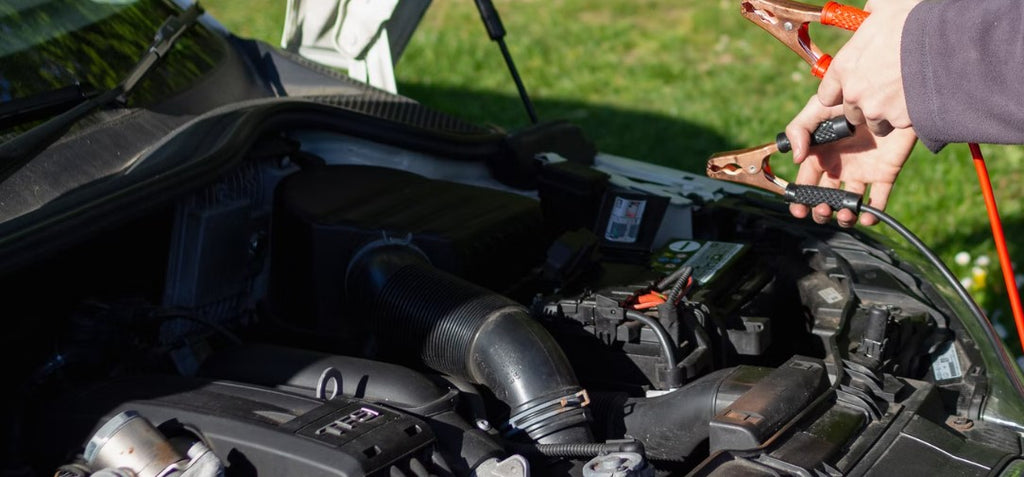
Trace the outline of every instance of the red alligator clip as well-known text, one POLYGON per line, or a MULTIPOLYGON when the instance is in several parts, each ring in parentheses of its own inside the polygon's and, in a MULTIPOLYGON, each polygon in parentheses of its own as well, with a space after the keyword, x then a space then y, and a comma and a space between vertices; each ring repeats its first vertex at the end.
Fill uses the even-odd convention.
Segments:
POLYGON ((749 20, 757 24, 789 47, 811 65, 811 72, 819 78, 823 77, 833 57, 822 52, 811 40, 808 30, 809 23, 813 22, 841 28, 852 31, 856 30, 870 13, 830 1, 822 7, 786 0, 743 0, 741 4, 742 14, 749 20))

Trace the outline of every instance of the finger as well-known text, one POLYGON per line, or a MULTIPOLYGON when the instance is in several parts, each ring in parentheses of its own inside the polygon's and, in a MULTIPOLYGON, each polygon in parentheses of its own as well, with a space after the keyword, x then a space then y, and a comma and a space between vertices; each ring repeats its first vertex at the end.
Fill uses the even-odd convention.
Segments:
POLYGON ((823 170, 816 156, 813 160, 806 161, 800 165, 795 180, 796 184, 807 185, 818 185, 823 178, 823 170))
POLYGON ((832 211, 830 207, 826 204, 822 203, 815 206, 812 210, 812 218, 816 223, 824 225, 828 223, 832 216, 832 211))
MULTIPOLYGON (((896 129, 906 129, 914 126, 907 112, 906 106, 904 106, 900 112, 900 113, 888 119, 891 125, 896 129)), ((904 100, 905 105, 905 96, 903 96, 904 100)))
POLYGON ((785 128, 785 133, 790 142, 794 164, 800 164, 806 159, 808 150, 810 143, 810 132, 796 118, 785 128))
POLYGON ((851 103, 844 103, 843 108, 844 114, 849 122, 856 126, 864 125, 867 121, 860 107, 851 103))
POLYGON ((889 134, 895 129, 889 121, 885 120, 871 120, 867 120, 867 125, 872 134, 878 137, 883 137, 889 134))
POLYGON ((818 87, 817 98, 821 105, 827 107, 839 105, 843 103, 843 96, 842 85, 837 73, 831 68, 824 76, 818 87))
MULTIPOLYGON (((872 185, 868 202, 870 206, 879 210, 884 210, 887 205, 888 199, 894 184, 883 183, 872 185)), ((862 225, 870 226, 878 223, 879 219, 874 215, 869 213, 861 214, 860 221, 862 225)))
POLYGON ((791 203, 789 207, 791 215, 797 218, 802 219, 808 216, 809 210, 807 206, 801 204, 791 203))
POLYGON ((836 213, 836 219, 839 226, 843 228, 851 228, 855 226, 857 222, 857 218, 855 214, 847 209, 843 209, 836 213))
MULTIPOLYGON (((795 184, 816 185, 822 180, 823 174, 816 160, 808 161, 801 164, 795 180, 795 184)), ((790 204, 790 211, 793 216, 797 218, 805 218, 811 210, 808 206, 801 204, 790 204)), ((820 219, 812 217, 816 222, 820 219)))
POLYGON ((802 163, 806 158, 810 143, 811 134, 821 122, 834 116, 834 108, 822 106, 815 96, 812 96, 804 107, 787 126, 785 132, 787 137, 790 141, 793 153, 793 159, 795 163, 802 163))
MULTIPOLYGON (((853 211, 849 209, 842 209, 836 213, 836 218, 839 225, 844 228, 851 228, 856 224, 857 218, 857 214, 853 211)), ((866 183, 855 181, 847 181, 844 185, 844 189, 849 192, 863 196, 866 189, 866 183)))
MULTIPOLYGON (((814 221, 820 224, 827 224, 832 217, 833 211, 827 204, 821 203, 823 204, 817 204, 812 210, 812 217, 814 221)), ((835 189, 840 187, 840 180, 837 178, 833 178, 823 173, 817 185, 820 187, 835 189)))
POLYGON ((840 188, 841 182, 839 178, 835 178, 831 176, 824 172, 817 185, 824 188, 836 189, 840 188))

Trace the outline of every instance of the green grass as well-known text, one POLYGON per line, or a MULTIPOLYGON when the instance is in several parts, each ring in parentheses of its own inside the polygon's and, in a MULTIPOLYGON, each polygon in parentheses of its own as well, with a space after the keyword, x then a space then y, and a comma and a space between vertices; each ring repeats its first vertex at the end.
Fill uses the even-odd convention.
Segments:
MULTIPOLYGON (((740 15, 737 0, 496 0, 508 32, 507 42, 542 119, 565 118, 580 124, 604 151, 701 173, 709 153, 765 143, 789 121, 815 90, 817 83, 797 56, 740 15)), ((473 120, 515 129, 528 123, 496 45, 489 41, 471 0, 435 0, 397 67, 400 92, 442 110, 473 120)), ((966 145, 953 145, 935 156, 919 144, 895 188, 888 211, 920 235, 949 263, 959 250, 996 257, 976 178, 966 145)), ((1013 256, 1024 265, 1024 252, 1018 239, 1024 231, 1023 190, 1020 186, 1024 153, 1020 147, 985 147, 1013 256)), ((203 0, 206 8, 234 32, 278 44, 284 9, 284 1, 203 0)), ((827 51, 834 51, 846 37, 844 32, 812 28, 812 34, 827 51)), ((1006 308, 997 284, 978 292, 989 309, 1006 308)), ((781 177, 794 177, 796 168, 782 155, 772 162, 781 177)), ((998 282, 998 270, 989 273, 989 282, 998 282)))

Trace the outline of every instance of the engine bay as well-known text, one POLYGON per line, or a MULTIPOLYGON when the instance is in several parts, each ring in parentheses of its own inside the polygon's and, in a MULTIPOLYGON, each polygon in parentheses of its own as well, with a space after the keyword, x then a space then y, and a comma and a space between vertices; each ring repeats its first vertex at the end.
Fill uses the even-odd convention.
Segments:
POLYGON ((261 138, 238 167, 174 199, 173 205, 106 230, 2 279, 9 298, 9 339, 19 351, 11 380, 15 404, 6 413, 5 456, 11 475, 111 476, 222 475, 467 475, 490 476, 565 475, 605 476, 694 475, 912 475, 937 464, 948 475, 997 475, 1021 453, 1019 424, 983 418, 992 400, 981 351, 966 333, 954 307, 915 264, 899 259, 891 246, 873 236, 805 223, 787 217, 779 202, 754 193, 708 200, 706 194, 667 195, 586 162, 553 155, 536 160, 528 187, 508 187, 474 164, 446 162, 339 134, 274 134, 261 138), (371 155, 401 158, 381 166, 371 155))

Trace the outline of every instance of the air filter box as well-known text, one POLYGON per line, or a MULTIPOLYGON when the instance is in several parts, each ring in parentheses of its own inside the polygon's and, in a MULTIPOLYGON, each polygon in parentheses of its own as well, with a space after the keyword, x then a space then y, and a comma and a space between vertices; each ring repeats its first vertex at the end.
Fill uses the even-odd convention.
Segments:
POLYGON ((366 166, 324 166, 301 171, 283 180, 276 190, 272 234, 271 305, 275 315, 293 325, 329 332, 343 333, 347 307, 344 295, 346 269, 353 256, 366 245, 386 238, 407 240, 426 255, 434 266, 500 293, 542 262, 548 241, 539 204, 536 200, 506 192, 427 178, 400 170, 366 166))

